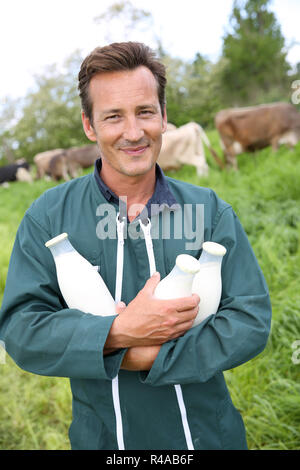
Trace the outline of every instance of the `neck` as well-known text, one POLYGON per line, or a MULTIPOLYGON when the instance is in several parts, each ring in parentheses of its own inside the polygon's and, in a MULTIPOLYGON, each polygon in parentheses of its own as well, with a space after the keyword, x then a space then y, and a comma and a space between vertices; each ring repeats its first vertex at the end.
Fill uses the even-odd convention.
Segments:
POLYGON ((142 210, 153 194, 155 189, 156 176, 155 165, 146 173, 142 175, 130 176, 120 173, 110 166, 108 166, 102 159, 102 167, 100 173, 100 175, 105 184, 121 199, 126 200, 128 217, 131 222, 142 210))

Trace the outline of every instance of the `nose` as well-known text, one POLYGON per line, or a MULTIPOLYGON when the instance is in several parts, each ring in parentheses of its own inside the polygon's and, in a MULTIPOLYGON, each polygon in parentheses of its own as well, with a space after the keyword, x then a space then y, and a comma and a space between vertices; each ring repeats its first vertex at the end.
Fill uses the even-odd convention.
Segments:
POLYGON ((130 117, 126 119, 124 125, 123 138, 130 142, 139 141, 144 135, 144 131, 141 126, 141 124, 138 119, 134 116, 135 117, 130 117))

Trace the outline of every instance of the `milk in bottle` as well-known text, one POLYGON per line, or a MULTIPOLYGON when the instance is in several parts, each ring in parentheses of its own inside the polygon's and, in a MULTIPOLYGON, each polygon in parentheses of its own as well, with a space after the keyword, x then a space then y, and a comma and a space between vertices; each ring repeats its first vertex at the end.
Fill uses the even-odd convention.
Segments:
POLYGON ((208 316, 217 312, 221 297, 222 290, 221 267, 223 257, 226 253, 226 249, 224 246, 214 242, 203 242, 203 250, 199 260, 200 268, 193 280, 192 289, 192 293, 196 293, 200 297, 199 310, 194 322, 193 327, 199 324, 208 316))
POLYGON ((58 282, 62 295, 69 308, 77 309, 90 314, 106 316, 111 315, 115 315, 115 303, 109 291, 102 278, 94 267, 81 255, 75 249, 70 242, 67 233, 63 233, 58 236, 46 242, 45 246, 49 248, 53 256, 55 262, 58 282))
POLYGON ((156 288, 154 294, 156 298, 163 299, 173 299, 192 295, 192 283, 195 275, 198 271, 200 267, 199 261, 195 258, 189 255, 185 254, 181 254, 177 256, 175 265, 171 272, 163 279, 159 283, 156 288))

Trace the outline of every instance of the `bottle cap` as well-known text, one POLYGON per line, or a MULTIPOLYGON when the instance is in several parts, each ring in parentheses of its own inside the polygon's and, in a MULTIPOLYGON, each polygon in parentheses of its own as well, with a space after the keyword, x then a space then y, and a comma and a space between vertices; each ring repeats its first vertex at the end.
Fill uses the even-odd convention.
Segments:
POLYGON ((187 273, 193 274, 199 271, 200 267, 200 263, 197 259, 190 255, 185 254, 181 254, 177 256, 176 260, 176 264, 178 268, 187 273))
POLYGON ((223 245, 213 242, 207 241, 209 242, 204 242, 202 246, 203 250, 212 255, 219 256, 223 256, 225 255, 227 250, 226 249, 223 245))
POLYGON ((63 233, 49 240, 45 243, 45 246, 49 248, 50 247, 54 245, 67 238, 68 236, 68 234, 67 233, 63 233))

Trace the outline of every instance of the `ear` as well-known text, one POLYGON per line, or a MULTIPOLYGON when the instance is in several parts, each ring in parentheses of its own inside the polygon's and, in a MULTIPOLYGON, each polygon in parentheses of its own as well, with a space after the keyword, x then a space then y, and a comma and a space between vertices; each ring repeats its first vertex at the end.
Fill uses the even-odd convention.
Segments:
POLYGON ((82 122, 84 131, 88 139, 94 142, 98 141, 97 140, 97 137, 95 132, 93 128, 89 118, 87 117, 83 111, 81 113, 82 122))
POLYGON ((162 133, 164 133, 166 131, 167 127, 167 118, 166 105, 164 105, 164 112, 162 120, 162 133))

